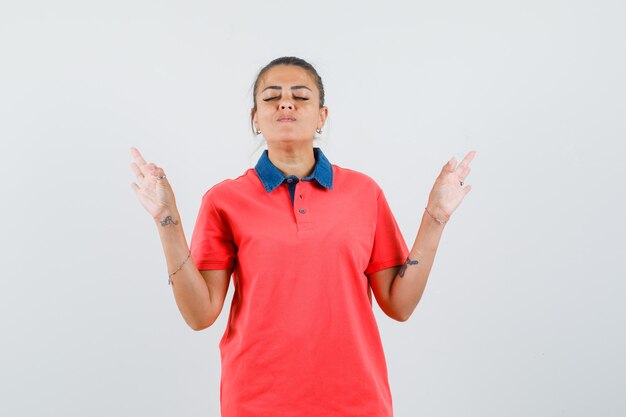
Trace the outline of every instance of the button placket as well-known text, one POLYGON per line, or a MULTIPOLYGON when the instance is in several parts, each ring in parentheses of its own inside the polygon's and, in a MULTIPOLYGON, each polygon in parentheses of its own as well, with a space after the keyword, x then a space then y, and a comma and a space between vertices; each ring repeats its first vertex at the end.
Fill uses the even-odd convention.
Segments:
POLYGON ((310 181, 301 181, 296 184, 294 199, 294 212, 298 229, 300 231, 312 230, 312 220, 309 211, 309 193, 310 181))
POLYGON ((300 182, 298 178, 292 176, 288 176, 285 181, 287 186, 289 196, 291 197, 292 190, 294 194, 294 200, 292 204, 292 208, 295 207, 295 190, 298 183, 300 182))

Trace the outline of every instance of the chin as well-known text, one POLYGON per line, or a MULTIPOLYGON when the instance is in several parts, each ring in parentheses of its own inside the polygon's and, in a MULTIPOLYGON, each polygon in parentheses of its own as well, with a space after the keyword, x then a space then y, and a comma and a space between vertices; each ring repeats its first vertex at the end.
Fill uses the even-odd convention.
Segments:
POLYGON ((303 134, 299 135, 294 132, 281 132, 268 138, 267 136, 266 139, 269 142, 304 142, 313 141, 313 137, 307 139, 303 134))

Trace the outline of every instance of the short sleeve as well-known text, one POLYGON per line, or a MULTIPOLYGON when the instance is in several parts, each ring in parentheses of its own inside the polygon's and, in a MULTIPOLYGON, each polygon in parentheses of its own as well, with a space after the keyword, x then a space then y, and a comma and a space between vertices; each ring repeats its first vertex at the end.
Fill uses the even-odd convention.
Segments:
POLYGON ((406 243, 388 204, 382 189, 381 189, 377 199, 377 214, 374 241, 369 262, 365 272, 368 275, 384 269, 399 265, 404 264, 409 253, 406 243))
POLYGON ((194 228, 190 245, 191 256, 198 270, 206 270, 229 269, 235 266, 236 254, 236 247, 230 227, 220 214, 207 192, 203 197, 200 208, 194 228))

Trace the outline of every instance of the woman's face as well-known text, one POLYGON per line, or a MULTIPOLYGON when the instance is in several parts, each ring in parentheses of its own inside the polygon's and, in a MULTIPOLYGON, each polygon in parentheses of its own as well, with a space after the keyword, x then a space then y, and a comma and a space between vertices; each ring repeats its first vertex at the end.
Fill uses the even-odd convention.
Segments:
POLYGON ((268 143, 274 141, 312 141, 316 130, 322 128, 328 113, 327 107, 320 108, 319 93, 313 78, 307 71, 300 67, 291 65, 278 65, 267 71, 260 81, 256 96, 257 110, 253 117, 253 122, 256 129, 261 131, 268 143))

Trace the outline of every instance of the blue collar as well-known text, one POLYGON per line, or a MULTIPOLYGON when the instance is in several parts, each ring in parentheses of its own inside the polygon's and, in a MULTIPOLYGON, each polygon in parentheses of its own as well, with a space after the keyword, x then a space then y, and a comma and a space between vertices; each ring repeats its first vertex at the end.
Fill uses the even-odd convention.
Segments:
MULTIPOLYGON (((255 169, 266 191, 270 192, 279 186, 287 178, 270 160, 268 156, 268 151, 266 148, 256 164, 255 169)), ((323 186, 328 189, 332 189, 333 179, 333 170, 331 164, 325 156, 320 148, 314 147, 313 149, 316 162, 312 175, 301 179, 306 181, 314 179, 323 186)))

